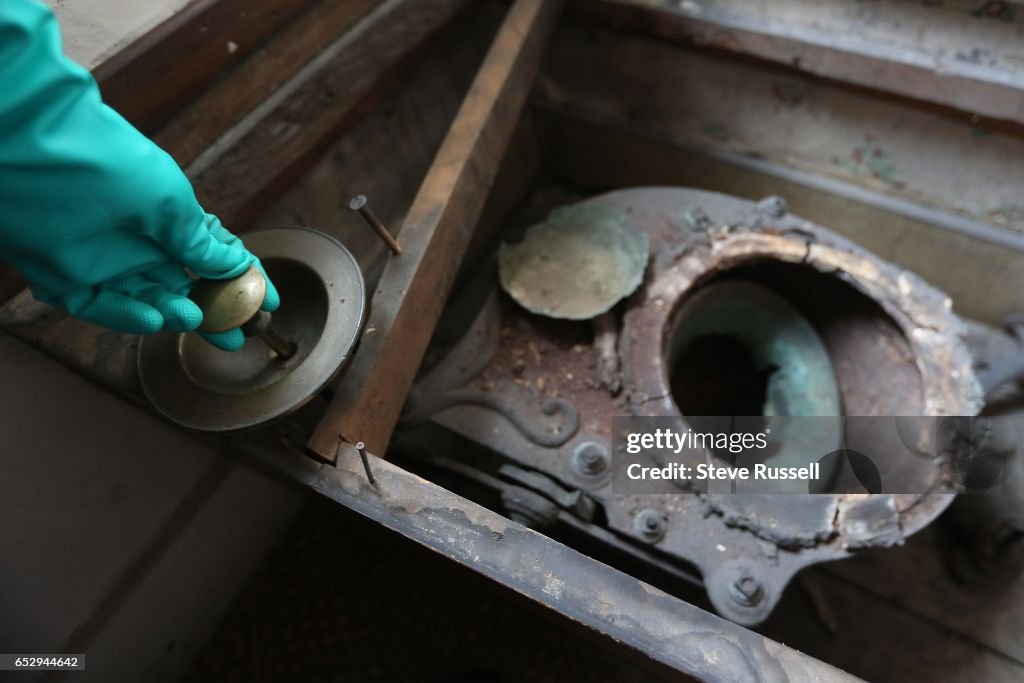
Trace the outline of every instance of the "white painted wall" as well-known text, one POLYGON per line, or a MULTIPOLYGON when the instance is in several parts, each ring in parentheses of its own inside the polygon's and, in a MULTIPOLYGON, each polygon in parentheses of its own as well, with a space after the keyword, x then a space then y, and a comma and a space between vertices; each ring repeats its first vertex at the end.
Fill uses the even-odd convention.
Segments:
POLYGON ((197 0, 45 0, 55 11, 60 22, 66 54, 87 68, 93 69, 114 54, 185 6, 197 0))

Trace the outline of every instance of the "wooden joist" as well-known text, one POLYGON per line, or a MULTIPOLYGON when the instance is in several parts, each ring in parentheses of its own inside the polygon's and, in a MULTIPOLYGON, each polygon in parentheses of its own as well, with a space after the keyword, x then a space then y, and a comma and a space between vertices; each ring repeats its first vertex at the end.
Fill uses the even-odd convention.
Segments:
POLYGON ((321 0, 263 0, 255 4, 249 0, 200 0, 191 4, 98 66, 94 72, 105 101, 144 132, 151 133, 161 121, 197 96, 221 73, 248 57, 270 37, 297 16, 321 0))
POLYGON ((265 46, 235 68, 231 75, 193 100, 170 121, 153 138, 182 165, 188 165, 243 117, 288 81, 291 77, 380 4, 382 0, 321 1, 286 27, 265 46))
MULTIPOLYGON (((399 83, 429 39, 469 3, 465 0, 394 0, 381 5, 326 48, 246 117, 203 153, 186 169, 205 208, 218 216, 236 231, 244 231, 246 226, 323 153, 324 146, 366 115, 383 94, 399 83)), ((366 160, 367 164, 387 164, 388 160, 366 160)))
POLYGON ((861 86, 957 110, 966 118, 977 116, 1024 125, 1024 71, 1017 53, 1024 17, 1011 3, 964 0, 910 3, 899 0, 877 0, 871 3, 816 2, 812 0, 733 0, 664 2, 660 0, 576 0, 570 4, 575 16, 662 39, 774 62, 835 81, 861 86))
POLYGON ((543 48, 554 26, 562 2, 555 0, 519 0, 512 6, 412 206, 399 236, 404 253, 388 262, 372 301, 372 313, 359 350, 337 387, 333 403, 309 441, 309 447, 325 459, 334 460, 340 439, 365 442, 369 451, 383 455, 443 307, 535 77, 543 48))

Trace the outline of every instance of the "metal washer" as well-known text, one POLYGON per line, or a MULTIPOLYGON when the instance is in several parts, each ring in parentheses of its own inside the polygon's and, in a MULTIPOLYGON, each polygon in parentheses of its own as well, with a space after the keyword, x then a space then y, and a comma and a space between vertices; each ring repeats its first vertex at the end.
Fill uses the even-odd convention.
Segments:
POLYGON ((287 336, 290 331, 299 342, 300 350, 296 357, 279 364, 256 338, 248 338, 242 352, 222 352, 192 333, 163 332, 142 338, 138 353, 138 369, 143 391, 154 407, 171 421, 191 429, 213 432, 230 432, 255 427, 296 410, 316 395, 348 361, 363 328, 366 306, 365 284, 358 263, 347 249, 334 238, 313 230, 298 227, 269 229, 245 235, 246 247, 259 257, 281 295, 282 305, 274 314, 274 324, 287 336))

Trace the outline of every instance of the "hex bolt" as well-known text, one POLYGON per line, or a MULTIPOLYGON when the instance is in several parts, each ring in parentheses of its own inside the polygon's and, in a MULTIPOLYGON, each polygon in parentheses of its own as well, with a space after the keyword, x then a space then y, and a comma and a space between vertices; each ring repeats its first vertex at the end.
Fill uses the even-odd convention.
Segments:
POLYGON ((574 451, 573 464, 578 473, 585 475, 594 476, 606 470, 609 464, 609 454, 606 445, 593 441, 584 441, 578 445, 574 451))
POLYGON ((756 204, 757 209, 772 218, 777 219, 781 218, 786 215, 788 208, 786 200, 780 196, 772 195, 762 199, 756 204))
POLYGON ((649 543, 655 543, 661 540, 665 535, 667 528, 667 521, 665 515, 661 512, 657 510, 648 508, 640 511, 635 516, 633 522, 634 533, 641 539, 649 543))
POLYGON ((685 213, 684 218, 685 222, 692 230, 703 231, 708 230, 712 225, 712 220, 702 208, 698 206, 690 209, 685 213))
POLYGON ((732 600, 743 607, 753 607, 759 604, 764 597, 765 592, 763 587, 759 581, 750 572, 740 572, 729 586, 729 594, 732 600))
POLYGON ((400 255, 403 251, 398 243, 368 205, 368 199, 363 195, 356 195, 350 201, 348 205, 349 209, 359 212, 368 225, 373 229, 394 255, 400 255))

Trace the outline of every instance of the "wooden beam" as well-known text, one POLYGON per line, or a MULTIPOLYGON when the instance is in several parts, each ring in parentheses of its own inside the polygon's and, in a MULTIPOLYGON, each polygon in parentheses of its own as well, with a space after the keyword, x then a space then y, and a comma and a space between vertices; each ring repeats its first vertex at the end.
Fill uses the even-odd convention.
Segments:
MULTIPOLYGON (((939 523, 949 520, 948 516, 903 545, 889 549, 882 553, 867 553, 843 562, 828 563, 816 569, 816 573, 838 577, 897 609, 931 621, 948 634, 957 634, 1014 663, 1024 680, 1024 577, 994 575, 972 582, 958 577, 950 571, 950 558, 943 553, 972 551, 971 547, 959 548, 941 540, 939 523)), ((1013 510, 1012 496, 1003 492, 997 496, 1005 501, 1007 510, 1013 510)), ((1024 427, 1019 411, 1015 417, 1000 415, 999 420, 1013 420, 1024 427)), ((1019 451, 1010 457, 1021 458, 1019 451)))
MULTIPOLYGON (((380 97, 401 81, 430 39, 468 4, 468 0, 392 0, 381 5, 326 48, 264 102, 186 168, 201 203, 235 231, 243 232, 253 219, 323 153, 325 145, 364 117, 380 97)), ((367 164, 387 164, 385 160, 367 160, 367 164)))
POLYGON ((195 160, 197 156, 255 107, 279 88, 306 64, 360 20, 383 0, 334 0, 317 4, 282 30, 269 42, 233 70, 230 75, 193 100, 154 136, 154 140, 184 166, 195 160))
POLYGON ((512 6, 417 195, 400 234, 404 254, 389 260, 372 301, 372 313, 358 352, 336 386, 334 400, 309 441, 309 447, 325 459, 333 460, 341 438, 351 441, 363 441, 372 452, 384 453, 459 267, 536 74, 542 52, 555 24, 562 3, 557 0, 518 0, 512 6))
MULTIPOLYGON (((548 169, 562 185, 596 193, 619 187, 650 186, 680 186, 720 192, 755 200, 774 194, 784 197, 791 212, 838 232, 885 259, 899 263, 951 295, 956 313, 995 324, 1021 306, 1019 293, 1024 289, 1024 272, 1020 267, 1022 249, 978 236, 982 227, 974 221, 867 190, 842 179, 830 178, 761 158, 755 158, 715 147, 684 142, 665 134, 632 129, 616 120, 601 121, 552 109, 542 118, 548 142, 548 169)), ((1020 237, 1007 232, 1007 237, 1020 237)))
POLYGON ((240 62, 259 47, 267 38, 287 24, 299 14, 321 0, 263 0, 255 4, 249 0, 200 0, 189 5, 97 67, 94 74, 106 102, 144 132, 151 133, 158 123, 202 92, 220 73, 240 62))
POLYGON ((663 2, 659 0, 574 0, 570 6, 575 17, 664 39, 775 62, 831 80, 853 84, 957 110, 966 114, 1024 125, 1024 71, 1017 56, 1024 15, 1001 8, 1012 3, 988 3, 961 0, 909 3, 898 0, 878 0, 866 8, 852 8, 842 3, 824 3, 805 0, 718 0, 714 2, 663 2))

